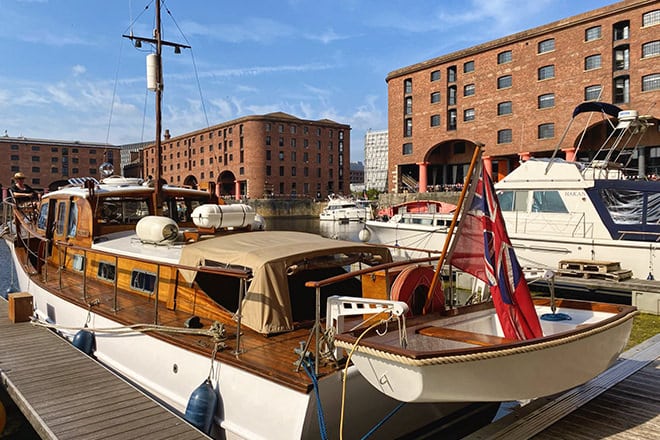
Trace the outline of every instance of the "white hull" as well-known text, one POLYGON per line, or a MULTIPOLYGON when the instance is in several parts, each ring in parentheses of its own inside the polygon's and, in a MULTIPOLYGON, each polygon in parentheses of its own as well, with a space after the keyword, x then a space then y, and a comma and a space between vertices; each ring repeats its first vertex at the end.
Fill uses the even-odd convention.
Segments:
MULTIPOLYGON (((575 387, 595 377, 614 363, 626 344, 632 327, 632 315, 617 324, 585 334, 550 340, 543 339, 536 343, 517 348, 509 346, 491 351, 481 349, 473 353, 449 355, 431 360, 406 359, 360 346, 353 355, 352 360, 369 382, 383 393, 399 400, 409 402, 507 401, 531 399, 556 393, 575 387)), ((545 335, 561 333, 564 325, 567 331, 592 320, 599 312, 571 310, 563 310, 573 317, 572 321, 553 322, 541 321, 545 335)), ((411 331, 409 335, 409 347, 427 347, 438 343, 437 339, 415 334, 411 331)), ((538 315, 550 312, 549 307, 537 307, 538 315)), ((342 340, 338 345, 346 349, 349 345, 342 340)))
MULTIPOLYGON (((565 260, 613 261, 620 263, 622 269, 631 270, 634 278, 646 279, 651 272, 654 279, 660 279, 660 245, 634 241, 612 240, 582 238, 559 233, 551 235, 552 229, 548 227, 533 232, 519 233, 514 222, 504 213, 509 236, 521 266, 536 269, 560 269, 559 262, 565 260)), ((421 225, 405 225, 386 222, 370 221, 366 224, 371 234, 370 243, 402 247, 391 251, 396 258, 419 258, 429 256, 428 252, 440 253, 447 236, 445 229, 421 225)))
POLYGON ((549 166, 547 162, 531 160, 526 162, 495 185, 508 233, 521 265, 538 268, 559 269, 559 260, 583 260, 619 262, 622 270, 631 270, 633 277, 645 280, 651 272, 654 279, 660 279, 660 244, 658 240, 659 196, 657 183, 620 179, 594 178, 591 168, 581 172, 576 163, 559 161, 549 166))
MULTIPOLYGON (((215 360, 212 380, 220 397, 213 434, 222 438, 251 439, 267 439, 320 438, 315 397, 313 392, 301 393, 236 367, 215 360)), ((142 333, 106 334, 97 331, 95 356, 100 361, 178 413, 183 415, 191 392, 205 380, 209 373, 210 359, 142 333)), ((399 402, 382 394, 368 384, 355 367, 350 367, 348 375, 344 433, 365 433, 397 406, 399 402)), ((32 281, 16 258, 11 241, 6 241, 12 252, 20 289, 33 295, 36 315, 45 321, 50 314, 58 326, 81 328, 87 320, 88 311, 64 300, 40 287, 32 281)), ((464 407, 465 403, 450 404, 417 405, 402 409, 387 427, 378 432, 374 438, 391 438, 408 432, 411 426, 423 426, 464 407)), ((329 438, 338 438, 342 385, 339 372, 319 380, 319 387, 329 438)), ((120 323, 92 313, 88 326, 93 329, 123 327, 120 323)), ((75 335, 74 331, 62 332, 69 340, 75 335)))
POLYGON ((583 260, 620 262, 622 269, 631 270, 633 278, 646 279, 651 272, 654 279, 660 279, 660 246, 647 243, 627 241, 572 239, 568 240, 564 239, 524 235, 510 233, 510 238, 522 267, 559 269, 559 260, 583 260))
POLYGON ((373 219, 372 207, 370 205, 368 201, 347 199, 340 197, 330 199, 327 205, 322 211, 319 216, 321 221, 345 222, 362 222, 373 219))
POLYGON ((341 209, 330 211, 323 211, 320 215, 320 221, 363 221, 370 220, 371 216, 370 212, 364 209, 356 208, 351 208, 349 209, 341 209))
POLYGON ((402 259, 421 258, 429 256, 429 252, 440 254, 446 238, 446 227, 437 227, 433 226, 376 221, 367 221, 366 225, 371 237, 369 241, 371 243, 398 247, 400 249, 392 249, 393 258, 402 259))

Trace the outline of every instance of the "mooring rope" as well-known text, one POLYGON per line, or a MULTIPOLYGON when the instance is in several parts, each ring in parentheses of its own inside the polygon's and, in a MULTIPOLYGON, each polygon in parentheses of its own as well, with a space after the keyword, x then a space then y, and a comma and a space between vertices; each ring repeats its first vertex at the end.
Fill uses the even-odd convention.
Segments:
MULTIPOLYGON (((343 431, 345 408, 346 386, 348 371, 350 365, 350 361, 353 354, 362 338, 373 329, 390 320, 383 318, 371 325, 363 331, 352 346, 347 358, 342 377, 342 395, 341 399, 340 422, 339 430, 340 440, 343 440, 343 431)), ((351 344, 347 344, 344 348, 350 348, 351 344)), ((389 317, 391 318, 392 314, 390 310, 389 317)), ((386 311, 381 313, 387 313, 386 311)))
MULTIPOLYGON (((176 334, 181 334, 205 336, 211 337, 217 343, 227 339, 225 329, 222 323, 215 321, 209 329, 197 329, 139 323, 125 326, 111 327, 85 327, 86 330, 96 333, 121 334, 140 332, 160 332, 176 334)), ((34 318, 31 322, 33 325, 57 330, 78 331, 83 329, 83 327, 74 327, 58 325, 42 321, 34 318)))

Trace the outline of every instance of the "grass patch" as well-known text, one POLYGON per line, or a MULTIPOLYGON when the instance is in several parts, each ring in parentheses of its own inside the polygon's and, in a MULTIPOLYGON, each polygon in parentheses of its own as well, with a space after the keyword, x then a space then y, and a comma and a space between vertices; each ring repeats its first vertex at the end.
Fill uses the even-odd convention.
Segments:
POLYGON ((630 339, 626 348, 626 350, 635 346, 657 334, 660 333, 660 316, 646 313, 641 313, 634 317, 630 339))

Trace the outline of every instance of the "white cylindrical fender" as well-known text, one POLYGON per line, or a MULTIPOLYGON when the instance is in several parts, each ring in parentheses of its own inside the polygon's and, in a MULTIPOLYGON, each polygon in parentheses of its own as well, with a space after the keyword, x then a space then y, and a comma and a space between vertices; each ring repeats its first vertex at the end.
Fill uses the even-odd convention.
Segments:
POLYGON ((178 227, 175 221, 169 217, 159 216, 146 216, 139 220, 136 226, 136 233, 139 239, 143 242, 159 244, 157 243, 168 243, 176 241, 179 231, 178 227))
POLYGON ((194 224, 198 227, 203 228, 215 228, 215 229, 235 227, 236 228, 246 227, 253 224, 255 219, 255 211, 251 206, 243 204, 221 205, 205 204, 199 206, 194 209, 191 216, 194 224))

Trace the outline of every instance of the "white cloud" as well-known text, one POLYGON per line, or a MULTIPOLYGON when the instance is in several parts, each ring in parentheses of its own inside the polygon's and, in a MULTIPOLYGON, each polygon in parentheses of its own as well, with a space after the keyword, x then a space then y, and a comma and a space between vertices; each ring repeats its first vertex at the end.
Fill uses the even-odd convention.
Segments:
POLYGON ((86 69, 85 66, 80 65, 78 64, 79 65, 74 65, 72 68, 73 74, 74 76, 78 76, 83 74, 86 73, 86 69))
POLYGON ((189 20, 182 23, 181 27, 186 30, 186 34, 191 36, 195 35, 225 42, 232 43, 252 42, 267 43, 275 42, 282 38, 293 36, 296 30, 292 27, 267 18, 247 17, 243 21, 239 22, 204 24, 189 20))
POLYGON ((211 117, 214 118, 216 117, 220 120, 228 120, 232 119, 234 114, 232 110, 232 104, 228 100, 220 98, 209 100, 211 117))
POLYGON ((319 34, 306 34, 304 38, 315 41, 319 41, 324 44, 328 44, 335 41, 344 40, 351 38, 350 36, 338 34, 331 28, 319 34))

